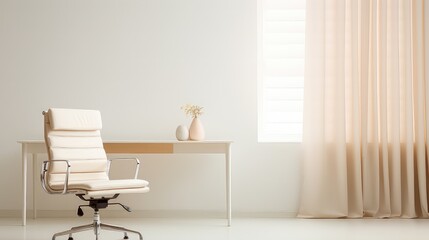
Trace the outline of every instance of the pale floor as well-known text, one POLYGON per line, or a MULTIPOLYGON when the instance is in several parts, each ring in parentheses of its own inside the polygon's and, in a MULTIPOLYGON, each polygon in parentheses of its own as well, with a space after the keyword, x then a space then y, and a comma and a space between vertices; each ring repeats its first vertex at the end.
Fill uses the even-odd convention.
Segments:
MULTIPOLYGON (((371 240, 390 239, 388 240, 429 239, 429 219, 414 220, 408 219, 343 219, 329 220, 281 218, 266 219, 262 218, 243 218, 233 219, 233 227, 226 227, 224 219, 182 219, 160 218, 130 218, 126 219, 110 218, 103 222, 122 226, 141 231, 145 240, 256 240, 287 239, 298 240, 302 239, 329 240, 353 240, 358 239, 371 240)), ((50 240, 53 233, 65 230, 72 226, 86 224, 91 219, 65 218, 42 218, 34 220, 29 220, 27 226, 19 226, 19 219, 12 219, 0 218, 0 239, 9 240, 50 240)), ((99 240, 122 240, 122 233, 103 231, 100 236, 99 240)), ((93 232, 85 232, 74 235, 75 240, 84 240, 95 239, 93 232)), ((130 235, 130 239, 139 239, 136 235, 130 235)), ((67 239, 67 237, 60 237, 59 239, 67 239)))

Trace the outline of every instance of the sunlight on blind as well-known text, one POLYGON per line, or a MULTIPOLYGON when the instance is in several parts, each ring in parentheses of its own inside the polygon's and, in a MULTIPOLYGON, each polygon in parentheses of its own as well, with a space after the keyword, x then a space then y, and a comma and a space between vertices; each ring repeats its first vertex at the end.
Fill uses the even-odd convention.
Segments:
POLYGON ((305 43, 305 0, 259 0, 258 5, 258 121, 258 140, 261 142, 302 142, 303 115, 304 67, 305 43))

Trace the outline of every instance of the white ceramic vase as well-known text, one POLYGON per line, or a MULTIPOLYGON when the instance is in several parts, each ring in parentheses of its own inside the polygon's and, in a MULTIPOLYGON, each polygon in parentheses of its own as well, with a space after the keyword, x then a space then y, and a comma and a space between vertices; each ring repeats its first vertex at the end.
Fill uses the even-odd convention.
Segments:
POLYGON ((185 141, 189 139, 189 132, 188 128, 184 125, 179 125, 176 130, 176 136, 177 140, 181 141, 185 141))
POLYGON ((193 118, 191 125, 189 129, 189 137, 191 140, 200 141, 204 140, 205 136, 204 128, 199 118, 198 117, 194 117, 196 118, 193 118))

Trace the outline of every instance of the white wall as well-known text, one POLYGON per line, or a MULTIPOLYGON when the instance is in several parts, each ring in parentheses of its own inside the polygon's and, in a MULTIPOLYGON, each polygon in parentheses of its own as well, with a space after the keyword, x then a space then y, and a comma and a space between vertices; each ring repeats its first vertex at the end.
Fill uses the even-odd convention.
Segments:
MULTIPOLYGON (((53 107, 99 109, 103 113, 103 139, 173 139, 176 125, 190 122, 179 108, 187 102, 206 107, 202 119, 208 139, 231 139, 235 141, 233 148, 233 212, 285 213, 298 211, 300 144, 257 144, 256 22, 256 0, 127 0, 123 1, 101 0, 80 0, 76 1, 54 0, 1 0, 0 5, 0 170, 0 190, 5 197, 0 197, 0 210, 19 210, 21 206, 21 168, 19 139, 42 139, 42 110, 53 107)), ((136 210, 197 210, 220 211, 224 209, 224 164, 220 156, 189 157, 142 156, 143 164, 141 176, 151 182, 152 192, 142 195, 124 196, 124 200, 136 210)), ((55 204, 61 197, 44 194, 38 186, 36 190, 41 209, 76 209, 74 204, 55 204)), ((70 202, 78 202, 74 196, 68 196, 70 202)))

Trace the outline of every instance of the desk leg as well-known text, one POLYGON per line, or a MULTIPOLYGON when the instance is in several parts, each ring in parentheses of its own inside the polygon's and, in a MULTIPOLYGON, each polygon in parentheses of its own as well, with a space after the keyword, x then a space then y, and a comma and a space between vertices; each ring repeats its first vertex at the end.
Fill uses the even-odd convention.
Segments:
POLYGON ((27 146, 28 148, 27 144, 23 143, 22 146, 22 187, 23 193, 22 206, 22 225, 25 226, 26 224, 26 213, 27 209, 26 205, 27 193, 27 146))
POLYGON ((38 174, 37 167, 37 154, 32 154, 33 168, 33 203, 33 219, 36 219, 37 215, 37 210, 36 193, 36 186, 37 178, 36 178, 38 174))
POLYGON ((228 227, 231 226, 231 219, 232 215, 231 206, 231 147, 229 143, 227 146, 226 156, 225 154, 226 160, 226 198, 227 211, 228 227))

